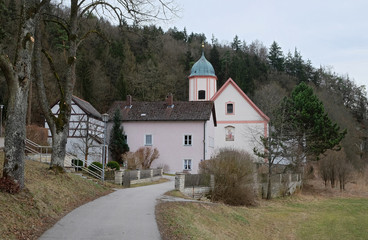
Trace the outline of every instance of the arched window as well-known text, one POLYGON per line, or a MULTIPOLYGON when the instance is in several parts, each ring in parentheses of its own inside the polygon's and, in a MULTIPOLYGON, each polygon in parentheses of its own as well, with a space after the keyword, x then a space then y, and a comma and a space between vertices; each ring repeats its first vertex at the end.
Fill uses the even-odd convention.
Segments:
POLYGON ((199 90, 198 93, 198 99, 205 99, 206 91, 204 90, 199 90))

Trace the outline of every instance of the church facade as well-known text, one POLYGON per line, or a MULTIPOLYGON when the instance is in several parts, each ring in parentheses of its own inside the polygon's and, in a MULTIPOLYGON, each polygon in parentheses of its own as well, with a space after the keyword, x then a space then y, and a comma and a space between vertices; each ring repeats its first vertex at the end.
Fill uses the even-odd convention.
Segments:
POLYGON ((215 149, 228 148, 242 150, 253 154, 253 148, 262 148, 260 141, 260 136, 268 137, 268 125, 269 119, 251 100, 230 77, 217 92, 217 78, 213 67, 205 57, 203 52, 201 58, 193 65, 189 79, 189 101, 214 101, 216 112, 217 126, 215 129, 215 149))

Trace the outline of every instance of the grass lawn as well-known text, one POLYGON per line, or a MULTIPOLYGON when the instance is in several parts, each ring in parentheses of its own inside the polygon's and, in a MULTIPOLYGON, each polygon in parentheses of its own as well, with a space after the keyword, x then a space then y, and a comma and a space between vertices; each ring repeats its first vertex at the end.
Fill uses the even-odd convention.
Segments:
MULTIPOLYGON (((73 209, 89 201, 111 192, 111 187, 100 185, 72 174, 58 174, 48 169, 48 165, 36 162, 26 159, 25 182, 26 189, 20 193, 13 195, 6 193, 0 192, 0 239, 36 239, 44 231, 53 225, 60 218, 73 209)), ((2 175, 2 171, 4 154, 0 151, 0 175, 2 175)))
POLYGON ((356 239, 368 239, 368 198, 331 198, 307 196, 301 195, 284 199, 279 199, 268 201, 261 201, 260 206, 251 208, 243 207, 232 207, 221 204, 191 203, 180 203, 176 202, 160 203, 156 208, 156 216, 163 239, 261 239, 316 239, 320 240, 327 239, 339 240, 356 239))

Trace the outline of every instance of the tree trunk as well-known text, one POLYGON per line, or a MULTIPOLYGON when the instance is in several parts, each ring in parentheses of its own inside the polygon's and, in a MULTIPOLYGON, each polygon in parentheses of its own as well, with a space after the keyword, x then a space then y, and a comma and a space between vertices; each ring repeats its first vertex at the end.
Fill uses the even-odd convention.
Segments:
POLYGON ((50 167, 54 167, 59 168, 60 171, 64 171, 64 161, 66 153, 66 146, 68 133, 68 129, 65 129, 65 130, 61 132, 55 133, 52 135, 52 155, 51 157, 52 161, 50 165, 50 167))
POLYGON ((24 186, 24 165, 25 153, 26 125, 27 106, 31 69, 31 60, 32 60, 35 25, 35 19, 38 14, 39 1, 22 1, 20 28, 18 39, 18 43, 16 57, 13 66, 7 56, 0 55, 0 67, 5 77, 9 91, 9 100, 7 112, 7 120, 5 126, 6 131, 5 144, 5 156, 3 172, 3 177, 12 179, 14 183, 19 184, 21 190, 24 186))
POLYGON ((6 131, 4 150, 5 150, 5 158, 3 172, 3 177, 9 177, 14 180, 15 183, 19 184, 21 190, 24 186, 24 170, 25 148, 26 130, 25 125, 26 121, 27 105, 28 94, 29 80, 24 80, 20 86, 10 92, 10 96, 8 106, 7 119, 5 127, 6 131))

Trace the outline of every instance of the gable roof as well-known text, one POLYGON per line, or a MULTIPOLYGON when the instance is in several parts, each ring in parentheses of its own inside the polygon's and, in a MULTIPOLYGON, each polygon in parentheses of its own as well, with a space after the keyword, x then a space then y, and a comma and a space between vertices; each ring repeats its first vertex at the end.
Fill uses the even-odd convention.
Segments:
POLYGON ((76 105, 77 105, 88 115, 98 119, 102 119, 102 117, 100 113, 88 102, 78 97, 73 95, 72 98, 72 99, 76 105))
MULTIPOLYGON (((73 95, 72 97, 72 101, 84 111, 87 115, 91 116, 96 119, 101 120, 102 120, 102 115, 88 102, 78 97, 73 95)), ((56 104, 58 104, 60 100, 58 100, 53 104, 51 106, 52 109, 56 104)))
POLYGON ((251 100, 240 88, 230 77, 223 85, 215 94, 211 99, 211 101, 215 101, 222 92, 230 85, 232 85, 239 93, 249 104, 262 118, 268 122, 270 121, 269 117, 262 112, 251 100))
POLYGON ((214 105, 213 101, 173 101, 173 107, 169 106, 166 101, 152 102, 143 102, 137 101, 132 103, 131 107, 128 106, 126 101, 115 101, 111 107, 108 112, 109 115, 109 119, 113 119, 113 116, 116 110, 119 109, 121 113, 122 121, 208 121, 210 118, 212 113, 215 126, 216 126, 216 117, 214 105))

